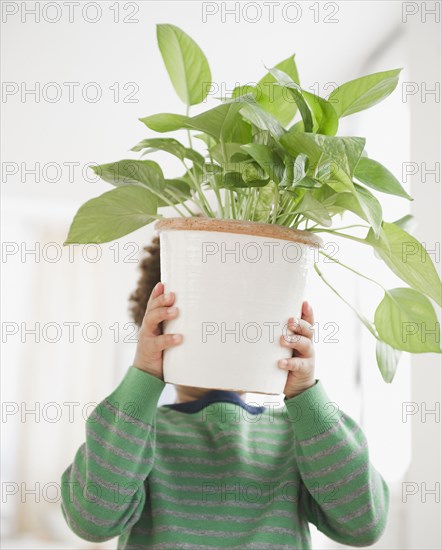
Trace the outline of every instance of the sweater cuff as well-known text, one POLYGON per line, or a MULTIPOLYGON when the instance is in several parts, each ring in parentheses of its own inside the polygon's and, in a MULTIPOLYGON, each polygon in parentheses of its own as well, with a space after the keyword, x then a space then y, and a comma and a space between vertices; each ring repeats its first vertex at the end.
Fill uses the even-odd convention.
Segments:
POLYGON ((164 381, 152 375, 133 366, 130 366, 119 386, 108 396, 108 401, 115 403, 115 406, 126 414, 138 420, 151 424, 155 417, 159 398, 165 386, 164 381))
POLYGON ((327 395, 321 382, 317 379, 315 385, 309 388, 297 396, 284 400, 285 405, 289 420, 293 424, 296 437, 301 440, 306 439, 329 430, 341 420, 342 413, 336 403, 332 402, 327 395))

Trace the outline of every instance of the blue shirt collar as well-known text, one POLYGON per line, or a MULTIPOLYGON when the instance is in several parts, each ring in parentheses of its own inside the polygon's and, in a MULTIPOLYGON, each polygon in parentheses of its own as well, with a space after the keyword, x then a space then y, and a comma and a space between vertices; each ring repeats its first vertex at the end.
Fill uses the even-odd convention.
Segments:
POLYGON ((212 403, 223 402, 230 403, 238 405, 251 414, 260 414, 264 412, 265 408, 264 406, 257 406, 248 404, 242 399, 240 395, 233 391, 213 389, 209 391, 200 398, 189 402, 168 404, 163 406, 185 413, 192 413, 199 412, 208 405, 212 403))

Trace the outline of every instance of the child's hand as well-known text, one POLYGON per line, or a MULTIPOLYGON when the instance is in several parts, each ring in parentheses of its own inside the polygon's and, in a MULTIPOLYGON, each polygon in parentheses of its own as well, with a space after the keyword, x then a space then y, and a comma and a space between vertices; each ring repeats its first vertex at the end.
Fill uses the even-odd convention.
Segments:
POLYGON ((164 294, 164 285, 161 283, 157 283, 152 292, 148 302, 139 335, 136 353, 133 366, 145 371, 159 379, 163 379, 163 350, 164 350, 182 342, 182 335, 176 334, 162 334, 161 321, 177 318, 178 308, 172 306, 175 300, 175 296, 173 292, 164 294))
POLYGON ((315 384, 314 366, 314 348, 312 339, 314 333, 313 329, 314 321, 313 311, 308 302, 303 302, 302 309, 302 320, 290 318, 288 323, 289 333, 281 336, 281 345, 294 349, 292 358, 279 360, 278 367, 288 371, 287 381, 283 392, 287 399, 297 395, 315 384))

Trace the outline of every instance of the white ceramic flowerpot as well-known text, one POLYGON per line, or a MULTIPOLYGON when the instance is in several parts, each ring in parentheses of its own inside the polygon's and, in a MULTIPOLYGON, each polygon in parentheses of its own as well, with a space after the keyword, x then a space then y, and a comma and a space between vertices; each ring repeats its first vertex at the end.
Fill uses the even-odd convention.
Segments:
POLYGON ((310 233, 262 223, 190 217, 186 218, 171 218, 158 221, 155 226, 160 236, 161 264, 161 279, 165 286, 165 292, 172 291, 176 293, 175 305, 179 308, 179 317, 163 324, 164 333, 179 333, 183 335, 183 343, 164 352, 164 380, 169 383, 200 387, 277 394, 282 393, 288 373, 278 368, 277 363, 279 359, 291 356, 291 350, 280 345, 280 335, 289 333, 286 325, 289 316, 300 316, 307 275, 313 256, 321 241, 310 233))

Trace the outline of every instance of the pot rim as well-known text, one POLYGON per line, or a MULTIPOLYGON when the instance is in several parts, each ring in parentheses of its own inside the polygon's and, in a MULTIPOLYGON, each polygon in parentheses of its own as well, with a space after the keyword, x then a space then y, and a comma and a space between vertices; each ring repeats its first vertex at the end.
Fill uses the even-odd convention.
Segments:
POLYGON ((210 218, 198 216, 185 216, 181 217, 163 218, 155 223, 154 228, 159 232, 167 230, 211 231, 265 237, 294 242, 312 246, 323 247, 323 242, 321 238, 315 234, 308 231, 289 228, 275 224, 271 224, 259 222, 230 219, 210 218))

